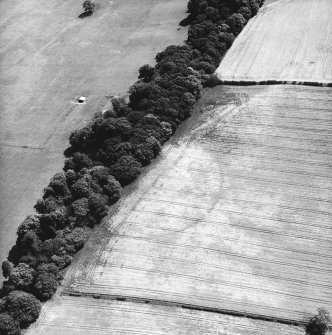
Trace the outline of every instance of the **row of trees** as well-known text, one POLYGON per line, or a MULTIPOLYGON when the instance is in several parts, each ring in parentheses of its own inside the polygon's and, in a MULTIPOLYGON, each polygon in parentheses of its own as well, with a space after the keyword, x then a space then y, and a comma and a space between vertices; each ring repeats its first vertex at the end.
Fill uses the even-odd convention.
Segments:
POLYGON ((113 99, 113 109, 104 113, 97 113, 89 125, 72 133, 69 140, 70 146, 65 152, 66 159, 63 172, 56 174, 45 189, 43 197, 35 204, 36 214, 27 217, 18 228, 16 245, 11 249, 8 258, 2 265, 3 274, 6 279, 0 293, 0 335, 18 334, 38 317, 41 301, 45 301, 53 295, 62 279, 64 270, 71 262, 73 255, 83 247, 90 228, 99 223, 107 214, 107 206, 114 204, 120 198, 121 187, 127 185, 138 177, 143 166, 147 165, 159 154, 162 144, 169 139, 182 121, 189 117, 197 100, 200 96, 203 87, 211 85, 213 81, 212 74, 228 49, 249 18, 256 14, 261 2, 260 0, 189 0, 188 11, 191 16, 187 42, 182 46, 170 46, 156 55, 156 66, 143 65, 139 70, 139 79, 129 90, 129 101, 122 98, 113 99))

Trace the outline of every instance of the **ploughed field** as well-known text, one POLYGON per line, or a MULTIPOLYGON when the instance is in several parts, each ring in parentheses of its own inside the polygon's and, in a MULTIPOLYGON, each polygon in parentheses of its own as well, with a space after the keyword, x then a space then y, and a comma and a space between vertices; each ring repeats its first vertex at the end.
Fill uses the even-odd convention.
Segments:
POLYGON ((0 90, 0 187, 1 191, 0 210, 0 262, 5 259, 16 238, 15 234, 18 225, 27 215, 33 212, 33 206, 52 176, 62 168, 64 160, 62 152, 66 148, 71 131, 84 125, 96 111, 102 110, 109 100, 106 96, 126 92, 129 86, 136 81, 139 67, 148 62, 152 63, 156 54, 170 44, 182 43, 186 36, 186 29, 182 28, 178 32, 178 24, 185 16, 187 0, 169 0, 125 0, 99 0, 94 15, 83 19, 77 18, 82 12, 82 2, 71 0, 63 2, 37 1, 33 0, 11 1, 3 0, 0 5, 1 10, 0 29, 0 73, 1 77, 0 90), (87 103, 83 105, 76 105, 76 98, 81 95, 87 96, 87 103))
POLYGON ((42 335, 46 334, 51 335, 67 334, 78 335, 116 335, 120 334, 151 335, 161 335, 165 334, 180 335, 199 335, 203 334, 212 335, 223 335, 227 334, 236 335, 303 335, 302 328, 274 323, 272 328, 270 322, 249 319, 194 310, 188 310, 172 306, 162 306, 128 302, 111 301, 102 299, 67 297, 57 298, 52 304, 47 303, 47 313, 41 317, 38 323, 30 327, 28 334, 42 335))
MULTIPOLYGON (((206 310, 241 314, 268 319, 299 323, 305 322, 321 305, 332 311, 332 226, 331 137, 332 127, 330 106, 332 102, 331 89, 278 85, 269 86, 235 87, 225 86, 205 90, 194 117, 182 127, 182 131, 163 149, 161 157, 142 176, 113 209, 113 216, 93 234, 80 255, 68 270, 60 297, 46 304, 40 322, 27 334, 39 334, 45 329, 59 329, 58 334, 66 334, 64 324, 75 324, 83 335, 89 321, 85 318, 78 320, 76 300, 103 325, 109 325, 110 315, 125 328, 129 321, 127 312, 107 313, 114 303, 130 309, 129 305, 99 300, 82 300, 78 297, 66 298, 68 294, 98 297, 110 300, 126 300, 137 304, 134 310, 154 310, 149 315, 137 319, 137 330, 145 324, 145 317, 150 319, 161 335, 170 330, 157 323, 161 312, 159 304, 193 307, 206 310), (141 306, 144 301, 152 302, 151 307, 141 306), (106 304, 105 316, 98 312, 106 304)), ((268 328, 259 328, 262 334, 297 334, 298 328, 289 327, 280 333, 278 324, 270 322, 268 328)), ((245 334, 258 334, 249 321, 240 320, 245 334)), ((178 329, 167 333, 186 334, 177 324, 178 329)), ((207 317, 217 321, 220 316, 216 313, 207 317)), ((230 331, 231 335, 243 332, 230 331)))
POLYGON ((222 81, 231 82, 241 82, 252 81, 259 82, 270 81, 313 82, 325 84, 332 83, 332 2, 328 0, 282 0, 272 3, 267 2, 257 15, 249 21, 247 25, 237 38, 220 65, 217 71, 218 76, 222 81))

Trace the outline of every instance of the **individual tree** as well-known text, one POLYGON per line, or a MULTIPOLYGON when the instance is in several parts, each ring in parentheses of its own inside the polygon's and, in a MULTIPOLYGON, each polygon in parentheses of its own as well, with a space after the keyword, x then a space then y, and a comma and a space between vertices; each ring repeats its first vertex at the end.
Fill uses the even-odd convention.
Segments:
POLYGON ((110 173, 109 169, 107 167, 103 166, 95 166, 89 170, 89 172, 92 177, 99 185, 103 185, 107 183, 107 179, 110 173))
POLYGON ((63 229, 66 225, 67 212, 67 208, 63 206, 63 207, 59 208, 56 210, 48 214, 42 215, 40 218, 40 228, 42 235, 43 238, 46 239, 54 236, 55 235, 57 230, 63 229))
POLYGON ((116 137, 118 138, 109 138, 105 140, 101 147, 98 151, 96 155, 97 158, 107 166, 110 166, 114 164, 121 156, 127 155, 131 155, 132 148, 130 143, 128 142, 122 142, 121 138, 116 137))
POLYGON ((9 277, 9 281, 14 284, 17 289, 20 289, 25 290, 29 288, 31 286, 34 279, 34 275, 35 271, 29 265, 24 263, 21 263, 14 267, 9 277))
POLYGON ((61 172, 60 173, 56 173, 52 178, 49 184, 49 188, 50 187, 53 189, 54 193, 60 195, 64 196, 68 196, 68 194, 70 194, 67 184, 65 173, 61 172))
POLYGON ((210 62, 200 61, 193 61, 191 64, 191 66, 195 68, 196 70, 200 71, 204 71, 204 73, 209 74, 213 73, 215 70, 215 66, 209 63, 210 62))
POLYGON ((139 68, 139 74, 138 78, 141 79, 146 82, 150 82, 152 80, 155 73, 155 68, 150 66, 151 65, 146 64, 139 68))
POLYGON ((53 263, 43 263, 38 266, 36 270, 37 275, 41 274, 42 273, 47 272, 52 274, 58 278, 60 270, 58 266, 57 266, 53 263))
POLYGON ((89 197, 93 192, 89 182, 89 180, 88 176, 85 176, 81 178, 74 183, 71 188, 73 196, 77 199, 89 197))
POLYGON ((249 4, 249 7, 251 11, 252 15, 253 16, 257 14, 259 10, 260 6, 261 5, 264 3, 259 0, 248 0, 249 4))
POLYGON ((43 214, 50 213, 54 211, 60 207, 68 205, 72 200, 71 194, 66 184, 66 186, 67 190, 65 194, 62 194, 55 192, 53 188, 50 185, 44 189, 44 194, 42 199, 37 201, 37 203, 35 207, 38 213, 43 214))
POLYGON ((163 121, 161 122, 161 126, 164 136, 165 140, 167 140, 171 137, 173 132, 172 129, 171 124, 167 122, 163 121))
POLYGON ((65 162, 64 169, 64 171, 73 170, 77 172, 84 168, 90 168, 93 166, 93 162, 92 161, 89 157, 88 155, 79 152, 75 152, 72 157, 68 158, 65 162))
POLYGON ((147 146, 148 145, 150 147, 153 152, 155 158, 160 152, 161 150, 161 145, 159 141, 153 136, 151 136, 146 139, 147 146))
POLYGON ((34 255, 38 255, 41 249, 41 242, 40 238, 36 233, 35 231, 31 230, 26 233, 22 238, 17 239, 16 246, 17 247, 16 254, 17 259, 16 260, 14 256, 12 260, 9 254, 8 260, 15 264, 18 264, 17 260, 18 260, 23 256, 30 255, 28 254, 34 255))
POLYGON ((140 122, 145 114, 145 111, 134 111, 130 113, 127 116, 128 121, 129 121, 133 126, 140 122))
POLYGON ((218 9, 213 7, 207 7, 205 10, 205 20, 210 20, 214 22, 216 22, 220 20, 220 14, 218 9))
POLYGON ((226 23, 230 26, 231 30, 234 34, 236 36, 241 32, 246 23, 246 21, 242 14, 238 13, 235 13, 233 14, 227 18, 226 23))
POLYGON ((32 231, 38 232, 39 230, 40 223, 40 219, 38 215, 30 215, 26 217, 26 218, 19 226, 17 232, 18 237, 21 238, 29 231, 34 230, 32 231))
POLYGON ((180 106, 182 110, 181 113, 181 114, 185 114, 184 117, 187 116, 189 116, 192 110, 194 105, 196 102, 196 100, 193 94, 189 93, 182 94, 180 106))
POLYGON ((187 5, 189 14, 190 13, 196 15, 200 14, 203 11, 208 7, 208 3, 207 1, 197 0, 189 0, 188 4, 187 5))
POLYGON ((91 0, 86 0, 85 2, 84 0, 83 6, 85 13, 89 14, 89 15, 93 14, 93 13, 95 9, 95 5, 93 1, 91 0))
POLYGON ((151 160, 155 157, 153 151, 150 144, 146 142, 141 144, 140 144, 135 147, 134 154, 135 156, 138 160, 143 166, 150 164, 151 160))
POLYGON ((88 198, 82 198, 73 202, 69 207, 69 218, 68 218, 71 223, 71 226, 85 226, 87 222, 87 218, 89 211, 89 202, 88 198))
POLYGON ((327 332, 331 323, 331 318, 329 312, 324 308, 319 308, 317 311, 318 313, 310 319, 310 320, 306 328, 306 334, 311 335, 325 335, 327 332))
POLYGON ((233 33, 223 32, 219 34, 219 40, 224 43, 225 43, 228 48, 232 45, 235 39, 235 38, 233 33))
POLYGON ((77 174, 74 170, 67 170, 65 174, 66 174, 67 185, 70 186, 74 184, 79 178, 78 172, 77 174))
POLYGON ((38 318, 40 311, 41 307, 40 303, 32 294, 21 291, 16 290, 9 293, 7 297, 6 304, 6 310, 13 318, 19 322, 21 328, 26 328, 38 318))
MULTIPOLYGON (((0 299, 0 313, 3 313, 5 310, 6 298, 4 295, 3 298, 0 299)), ((3 295, 2 293, 1 295, 3 295)))
POLYGON ((55 255, 54 254, 51 258, 52 262, 57 265, 60 269, 64 269, 66 267, 71 264, 72 260, 72 256, 66 254, 61 256, 55 255))
POLYGON ((143 143, 145 143, 147 139, 148 138, 152 136, 156 139, 161 143, 163 143, 165 139, 164 136, 164 132, 162 128, 161 124, 157 126, 153 125, 146 125, 138 124, 134 129, 132 139, 131 137, 130 141, 133 145, 137 145, 143 143))
POLYGON ((20 327, 19 322, 7 313, 1 313, 0 316, 0 335, 19 335, 21 330, 20 327))
POLYGON ((69 207, 69 214, 72 216, 84 217, 87 215, 88 211, 88 199, 86 198, 82 198, 73 202, 69 207))
POLYGON ((222 33, 224 32, 228 32, 230 28, 227 24, 223 23, 221 23, 221 24, 217 26, 218 32, 222 33))
POLYGON ((58 282, 55 275, 53 273, 49 272, 42 272, 37 275, 34 285, 33 289, 35 294, 38 298, 39 300, 44 301, 50 299, 55 292, 58 286, 58 282))
POLYGON ((80 227, 76 227, 78 228, 74 228, 68 235, 67 233, 66 237, 65 237, 68 243, 68 244, 72 244, 75 248, 76 251, 80 250, 83 247, 88 235, 88 231, 85 229, 80 227))
MULTIPOLYGON (((2 296, 6 297, 8 294, 16 289, 14 285, 8 280, 7 281, 3 281, 2 285, 2 289, 1 287, 0 292, 1 296, 2 296)), ((3 310, 6 311, 6 307, 4 306, 3 310)))
POLYGON ((65 204, 62 197, 46 196, 44 194, 44 198, 43 199, 39 199, 34 207, 39 214, 45 214, 50 213, 54 211, 65 204))
POLYGON ((38 255, 33 255, 30 253, 24 255, 19 259, 18 263, 23 263, 28 264, 31 268, 35 268, 38 264, 37 258, 36 256, 38 255))
MULTIPOLYGON (((132 126, 126 117, 119 117, 115 119, 114 125, 118 135, 123 139, 121 140, 126 140, 130 135, 131 137, 132 130, 132 126)), ((131 110, 130 111, 131 113, 131 110)))
POLYGON ((106 182, 103 186, 104 195, 105 194, 106 194, 108 198, 109 204, 112 204, 116 202, 120 199, 121 193, 120 193, 122 188, 121 187, 120 183, 111 175, 109 175, 106 182))
POLYGON ((82 150, 86 149, 89 143, 89 141, 91 133, 91 126, 87 126, 80 129, 74 130, 71 134, 69 138, 69 142, 72 148, 76 151, 82 150))
POLYGON ((154 83, 154 81, 147 83, 139 81, 138 81, 129 88, 130 100, 130 106, 134 109, 140 110, 140 102, 144 99, 150 98, 150 97, 159 93, 161 93, 160 91, 160 87, 154 83))
POLYGON ((240 7, 238 10, 238 13, 242 14, 242 15, 247 21, 251 18, 252 14, 250 8, 245 6, 242 6, 244 7, 240 7))
POLYGON ((105 114, 103 116, 105 119, 113 117, 114 118, 119 117, 123 117, 125 116, 133 110, 128 106, 128 104, 125 98, 120 96, 112 98, 111 103, 112 101, 113 111, 114 111, 113 116, 111 113, 105 114))
MULTIPOLYGON (((101 143, 107 139, 112 138, 118 138, 124 140, 130 136, 132 130, 132 126, 126 117, 120 117, 114 118, 110 117, 112 118, 107 118, 102 120, 97 123, 95 123, 92 127, 96 135, 96 142, 101 143)), ((118 99, 113 100, 118 102, 118 99)), ((117 108, 121 109, 121 107, 114 107, 117 108)))
POLYGON ((10 275, 12 270, 12 266, 10 262, 6 260, 7 261, 3 261, 2 266, 2 270, 3 276, 4 278, 8 278, 10 275))
POLYGON ((133 180, 137 178, 141 171, 141 165, 134 157, 130 156, 123 156, 115 163, 111 170, 112 174, 122 185, 126 185, 133 181, 133 180))
POLYGON ((102 194, 94 194, 88 199, 89 203, 89 207, 88 224, 91 228, 92 227, 96 224, 100 223, 101 219, 107 215, 108 209, 106 205, 107 203, 106 197, 101 195, 102 194))

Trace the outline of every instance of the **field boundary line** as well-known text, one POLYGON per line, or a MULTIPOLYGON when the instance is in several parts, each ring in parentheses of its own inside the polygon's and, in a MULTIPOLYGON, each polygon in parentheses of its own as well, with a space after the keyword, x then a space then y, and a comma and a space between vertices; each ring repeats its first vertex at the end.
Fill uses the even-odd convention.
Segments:
MULTIPOLYGON (((161 299, 147 298, 132 296, 109 294, 99 293, 81 292, 77 290, 73 289, 63 289, 59 296, 64 296, 89 298, 109 300, 134 303, 141 304, 146 304, 158 306, 171 307, 181 308, 190 310, 234 316, 239 317, 243 317, 251 319, 282 324, 296 326, 304 326, 307 324, 307 320, 298 320, 290 318, 284 318, 260 314, 234 310, 232 309, 209 307, 193 304, 183 303, 167 300, 161 299)), ((330 326, 329 329, 332 329, 330 326)))
POLYGON ((238 86, 249 86, 262 85, 260 86, 267 85, 295 85, 302 86, 323 87, 332 87, 332 82, 320 82, 302 81, 282 80, 270 79, 257 81, 255 80, 223 80, 216 77, 216 81, 217 81, 215 86, 221 85, 238 86))

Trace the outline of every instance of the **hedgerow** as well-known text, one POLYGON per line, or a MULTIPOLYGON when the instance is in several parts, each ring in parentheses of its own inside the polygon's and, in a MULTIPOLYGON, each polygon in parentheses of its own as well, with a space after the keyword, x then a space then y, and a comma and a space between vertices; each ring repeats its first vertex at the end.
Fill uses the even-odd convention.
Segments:
POLYGON ((40 301, 45 301, 53 295, 62 279, 64 270, 70 263, 75 253, 83 247, 90 228, 99 223, 107 214, 108 206, 113 204, 120 198, 121 187, 130 183, 138 177, 143 166, 147 165, 159 154, 161 147, 175 131, 181 122, 191 115, 195 102, 200 98, 203 87, 212 85, 215 81, 213 73, 229 47, 251 17, 256 14, 263 1, 259 0, 190 0, 188 4, 189 17, 184 21, 189 24, 187 40, 183 46, 172 45, 156 55, 156 66, 144 65, 139 69, 139 80, 129 88, 129 101, 119 97, 112 100, 113 110, 96 114, 89 125, 75 131, 70 135, 69 142, 70 146, 65 151, 66 158, 63 171, 55 175, 45 189, 43 197, 35 205, 36 214, 28 216, 18 228, 16 245, 10 251, 8 258, 2 265, 3 274, 6 279, 0 293, 0 335, 18 334, 20 328, 25 328, 37 319, 40 309, 40 301))

